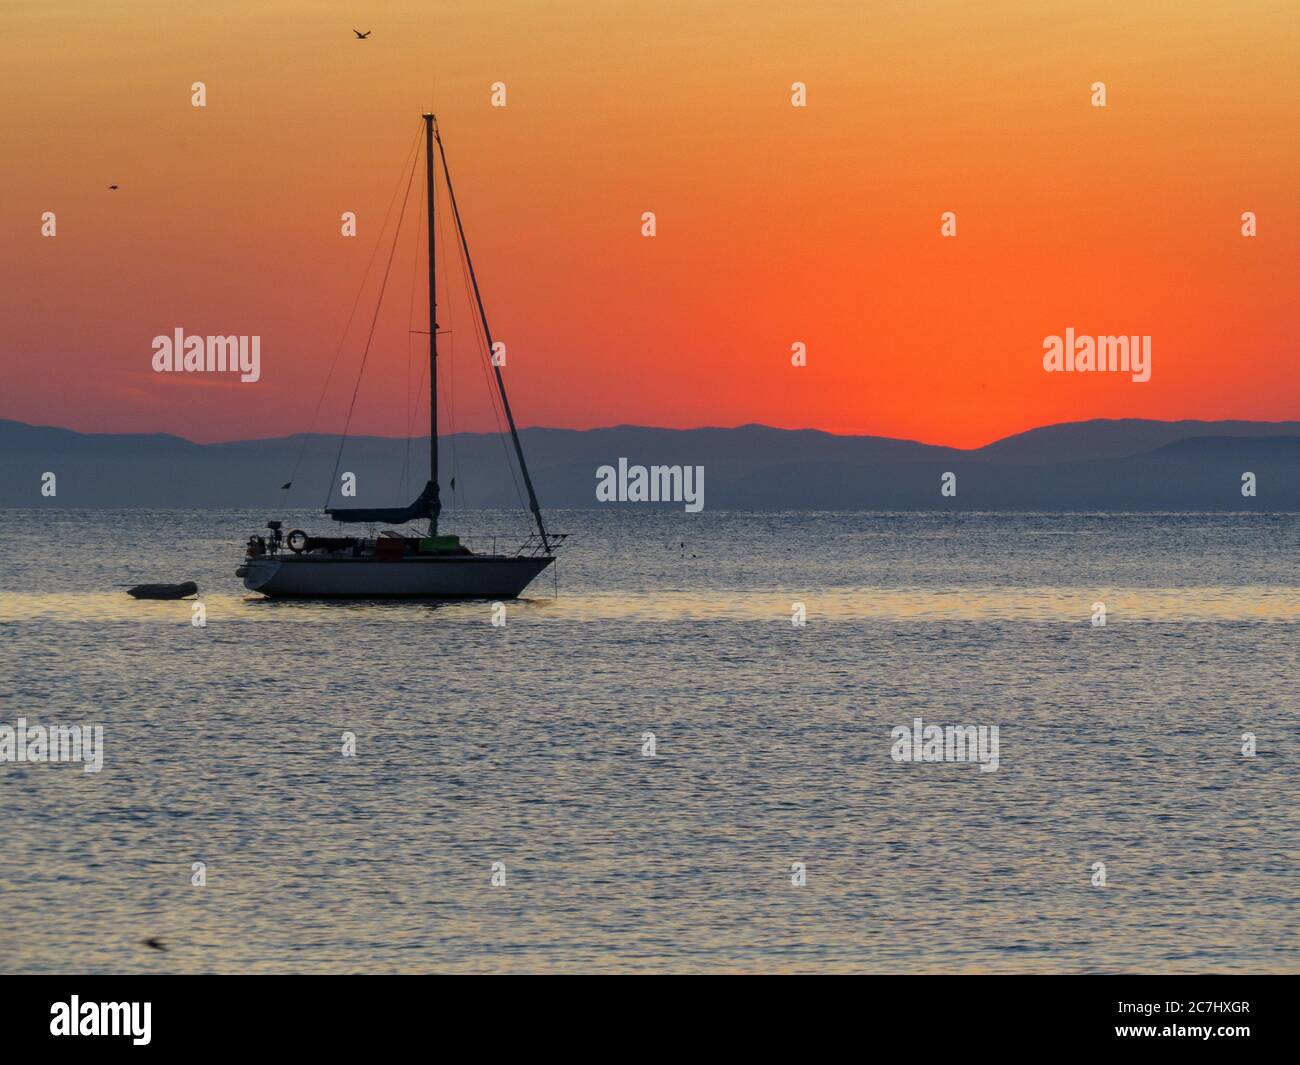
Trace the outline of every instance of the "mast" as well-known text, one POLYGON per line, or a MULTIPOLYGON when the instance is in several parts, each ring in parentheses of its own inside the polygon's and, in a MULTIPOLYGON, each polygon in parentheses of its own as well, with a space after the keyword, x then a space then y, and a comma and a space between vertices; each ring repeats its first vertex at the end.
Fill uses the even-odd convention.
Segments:
MULTIPOLYGON (((380 523, 397 525, 428 518, 430 537, 436 537, 441 509, 439 487, 437 385, 437 367, 436 248, 434 162, 435 116, 426 112, 423 116, 426 135, 426 182, 428 221, 428 246, 430 471, 429 479, 417 500, 404 507, 330 508, 327 503, 326 512, 335 521, 347 523, 380 523)), ((419 154, 411 160, 411 168, 388 262, 390 268, 407 207, 419 154)), ((378 304, 366 350, 368 354, 379 312, 378 304)), ((388 278, 387 267, 378 298, 381 305, 388 278)), ((336 474, 344 442, 340 440, 339 453, 335 466, 336 474)))
POLYGON ((435 115, 426 112, 423 116, 426 128, 426 157, 428 273, 429 334, 430 430, 430 482, 433 492, 429 516, 429 537, 436 537, 440 503, 438 496, 438 434, 437 411, 437 337, 438 327, 436 319, 434 144, 434 131, 435 115))
MULTIPOLYGON (((459 239, 464 255, 479 316, 489 353, 493 351, 493 342, 456 199, 445 152, 440 136, 431 124, 432 136, 436 138, 448 189, 449 199, 459 239)), ((526 488, 530 507, 540 535, 544 551, 549 553, 550 548, 539 505, 526 463, 521 443, 506 393, 503 376, 499 365, 492 363, 500 397, 509 427, 515 451, 526 488)), ((428 181, 432 187, 432 170, 428 181)), ((432 218, 432 199, 429 212, 432 218)), ((430 269, 432 279, 432 258, 430 269)))

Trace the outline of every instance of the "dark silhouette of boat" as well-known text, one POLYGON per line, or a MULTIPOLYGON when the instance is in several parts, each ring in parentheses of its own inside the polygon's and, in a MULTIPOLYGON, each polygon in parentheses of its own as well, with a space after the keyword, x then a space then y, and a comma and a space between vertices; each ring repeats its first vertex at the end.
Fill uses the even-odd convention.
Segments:
POLYGON ((564 534, 547 533, 506 392, 500 364, 491 362, 496 388, 508 426, 536 530, 512 553, 474 553, 455 535, 439 534, 438 521, 442 508, 439 492, 437 363, 438 326, 435 281, 435 166, 440 159, 456 234, 487 351, 493 350, 492 339, 435 117, 425 113, 429 339, 430 478, 416 500, 405 507, 325 508, 335 522, 390 526, 428 520, 428 534, 416 535, 385 529, 372 536, 319 536, 295 529, 285 535, 280 520, 266 523, 271 535, 249 537, 245 562, 236 571, 248 589, 276 598, 514 598, 554 560, 554 550, 565 538, 564 534))

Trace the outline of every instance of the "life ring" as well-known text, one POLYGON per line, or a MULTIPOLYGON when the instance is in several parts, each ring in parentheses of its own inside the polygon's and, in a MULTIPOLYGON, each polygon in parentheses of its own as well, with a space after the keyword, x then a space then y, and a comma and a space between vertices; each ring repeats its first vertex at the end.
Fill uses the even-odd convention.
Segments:
POLYGON ((302 529, 295 529, 288 534, 285 542, 289 549, 295 553, 302 553, 306 548, 308 544, 308 536, 302 529))

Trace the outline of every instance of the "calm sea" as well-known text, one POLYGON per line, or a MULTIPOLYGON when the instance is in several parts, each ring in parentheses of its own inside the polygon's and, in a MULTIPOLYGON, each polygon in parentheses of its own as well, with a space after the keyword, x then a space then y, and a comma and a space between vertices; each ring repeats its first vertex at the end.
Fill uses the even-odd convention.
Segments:
MULTIPOLYGON (((549 572, 493 627, 491 605, 276 603, 246 594, 233 572, 261 512, 0 510, 1 723, 102 725, 105 763, 97 775, 72 764, 0 764, 0 970, 41 972, 697 971, 1296 971, 1300 966, 1297 670, 1300 651, 1300 515, 695 514, 627 509, 550 515, 573 538, 558 567, 558 598, 549 572), (999 727, 1000 764, 893 762, 891 728, 924 723, 999 727), (133 602, 122 585, 191 579, 200 583, 207 625, 193 626, 191 603, 133 602), (356 757, 342 756, 344 732, 355 734, 356 757)), ((459 529, 519 530, 518 516, 476 512, 459 529)), ((299 513, 285 524, 320 528, 319 515, 299 513)))

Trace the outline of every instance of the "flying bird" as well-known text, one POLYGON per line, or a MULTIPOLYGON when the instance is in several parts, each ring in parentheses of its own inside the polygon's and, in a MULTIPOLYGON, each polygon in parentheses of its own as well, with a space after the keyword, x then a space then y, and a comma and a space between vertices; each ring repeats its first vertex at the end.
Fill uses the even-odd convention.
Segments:
POLYGON ((157 937, 144 940, 144 944, 156 950, 164 951, 167 949, 157 937))
POLYGON ((354 29, 352 30, 357 40, 364 40, 368 38, 372 31, 366 31, 363 33, 354 29))
POLYGON ((109 190, 116 190, 120 187, 119 186, 115 184, 113 184, 109 186, 108 187, 109 190))

